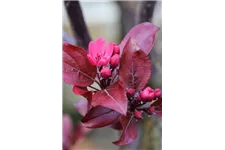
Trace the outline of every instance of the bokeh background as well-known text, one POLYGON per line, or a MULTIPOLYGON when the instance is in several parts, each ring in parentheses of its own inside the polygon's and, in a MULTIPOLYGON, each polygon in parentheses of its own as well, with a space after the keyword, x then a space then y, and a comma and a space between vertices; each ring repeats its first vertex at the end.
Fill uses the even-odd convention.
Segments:
MULTIPOLYGON (((161 29, 157 32, 155 44, 149 56, 152 62, 152 73, 151 77, 149 81, 149 85, 154 88, 162 88, 162 16, 161 12, 162 6, 162 1, 119 1, 89 2, 84 2, 80 1, 80 4, 85 22, 90 35, 91 39, 94 40, 99 37, 103 37, 108 42, 112 41, 119 44, 122 39, 129 30, 134 26, 142 22, 149 21, 156 25, 161 29)), ((140 149, 153 150, 161 150, 162 120, 157 118, 153 117, 144 116, 144 120, 139 122, 139 132, 137 140, 129 146, 120 148, 112 144, 112 142, 118 139, 119 135, 116 131, 108 127, 93 130, 88 133, 85 138, 72 147, 72 149, 81 150, 105 150, 128 149, 132 150, 136 148, 139 141, 141 145, 140 149)), ((73 120, 74 124, 77 124, 81 118, 74 108, 74 104, 80 97, 73 94, 72 91, 72 86, 63 83, 63 113, 68 113, 73 120)), ((68 13, 65 3, 62 4, 63 30, 63 40, 64 40, 72 44, 78 44, 79 42, 77 39, 71 24, 71 19, 68 13)))

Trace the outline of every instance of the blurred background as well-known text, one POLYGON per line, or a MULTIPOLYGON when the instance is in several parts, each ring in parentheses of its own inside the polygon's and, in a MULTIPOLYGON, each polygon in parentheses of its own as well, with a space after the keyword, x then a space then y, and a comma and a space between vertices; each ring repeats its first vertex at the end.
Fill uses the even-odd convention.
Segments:
MULTIPOLYGON (((160 32, 157 32, 155 44, 149 56, 152 62, 152 73, 149 81, 149 85, 154 88, 162 88, 162 17, 161 13, 162 5, 162 1, 117 1, 79 2, 82 12, 79 16, 79 8, 71 7, 71 2, 67 1, 62 3, 63 31, 63 40, 75 45, 79 45, 85 48, 86 43, 90 39, 94 40, 99 37, 103 37, 108 42, 112 41, 113 42, 119 44, 127 32, 133 27, 139 23, 149 21, 151 22, 160 28, 160 32), (76 25, 77 21, 81 20, 82 15, 87 27, 82 26, 82 20, 81 23, 81 27, 76 25)), ((71 149, 82 150, 107 150, 128 149, 132 150, 138 147, 137 142, 141 143, 141 147, 138 149, 145 150, 161 150, 162 120, 157 118, 145 116, 143 121, 139 121, 139 132, 137 140, 129 146, 120 148, 111 143, 119 138, 118 132, 108 127, 93 130, 88 133, 85 138, 74 145, 71 149)), ((77 96, 72 93, 72 86, 63 83, 63 113, 68 113, 71 117, 74 124, 77 124, 82 117, 78 114, 74 108, 74 103, 81 97, 77 96)))

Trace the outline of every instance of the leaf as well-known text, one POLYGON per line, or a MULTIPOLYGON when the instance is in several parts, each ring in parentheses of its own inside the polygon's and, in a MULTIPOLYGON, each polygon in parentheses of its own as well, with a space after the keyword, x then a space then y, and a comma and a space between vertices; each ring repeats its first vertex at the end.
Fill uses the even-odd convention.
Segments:
POLYGON ((121 84, 120 82, 117 82, 112 85, 108 87, 107 88, 97 92, 93 95, 92 100, 92 104, 91 104, 93 107, 101 105, 102 106, 107 108, 112 109, 124 115, 126 115, 127 111, 127 99, 126 95, 125 90, 121 84))
POLYGON ((87 87, 81 87, 74 85, 73 88, 73 93, 78 95, 82 95, 86 93, 87 91, 88 93, 87 87))
POLYGON ((118 122, 108 126, 109 127, 116 130, 122 130, 122 126, 119 120, 118 122))
POLYGON ((134 120, 133 116, 125 116, 121 119, 120 123, 121 121, 123 131, 121 136, 119 140, 112 143, 119 146, 121 146, 126 145, 134 141, 137 137, 137 128, 135 118, 134 120))
POLYGON ((146 85, 150 77, 151 73, 151 62, 147 55, 141 50, 135 40, 131 39, 129 39, 124 49, 121 59, 119 71, 119 80, 123 82, 125 87, 128 88, 132 88, 136 90, 137 91, 142 90, 146 85))
POLYGON ((98 106, 96 107, 91 108, 89 112, 82 118, 81 122, 83 123, 84 127, 91 128, 98 128, 106 126, 112 124, 117 123, 121 116, 121 114, 111 109, 103 107, 104 106, 98 106))
POLYGON ((92 66, 89 62, 87 58, 87 53, 84 49, 77 46, 74 46, 65 42, 63 42, 63 82, 67 83, 68 84, 72 84, 77 86, 84 87, 91 85, 95 80, 95 79, 97 72, 96 66, 92 66))
POLYGON ((140 46, 141 49, 148 55, 152 48, 154 44, 156 32, 159 31, 159 28, 153 24, 149 22, 146 22, 139 24, 132 28, 127 34, 122 41, 119 46, 120 46, 120 49, 122 52, 129 38, 131 38, 135 39, 140 46))

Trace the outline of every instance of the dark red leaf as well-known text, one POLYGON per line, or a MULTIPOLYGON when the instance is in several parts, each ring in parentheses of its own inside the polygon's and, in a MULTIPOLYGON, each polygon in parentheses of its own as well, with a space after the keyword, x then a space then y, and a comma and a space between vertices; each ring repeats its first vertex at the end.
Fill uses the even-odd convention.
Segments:
POLYGON ((124 115, 126 115, 127 111, 127 99, 125 90, 121 84, 120 82, 117 82, 112 85, 108 87, 107 88, 97 92, 93 95, 92 100, 92 105, 93 107, 101 105, 102 106, 107 108, 112 109, 124 115))
POLYGON ((151 64, 150 60, 146 54, 141 50, 135 40, 131 39, 129 39, 124 49, 123 56, 122 54, 121 61, 119 71, 119 78, 124 84, 126 88, 132 88, 136 90, 136 91, 141 90, 145 87, 150 77, 151 73, 151 64))
POLYGON ((119 140, 112 143, 119 146, 121 146, 126 145, 134 141, 137 137, 137 127, 136 122, 133 116, 125 116, 121 119, 120 123, 121 121, 123 131, 121 136, 119 140))
POLYGON ((109 125, 109 127, 114 129, 117 130, 122 130, 122 126, 120 122, 121 121, 118 122, 111 125, 109 125))
POLYGON ((63 81, 68 84, 71 84, 82 87, 85 87, 92 84, 94 82, 97 72, 96 66, 91 65, 88 60, 87 57, 87 52, 83 49, 77 46, 74 46, 65 42, 63 42, 63 81))
POLYGON ((159 31, 159 28, 153 24, 149 22, 146 22, 139 24, 132 28, 127 34, 119 45, 122 52, 129 38, 132 38, 136 40, 142 50, 148 55, 152 48, 154 44, 156 32, 159 31))
POLYGON ((87 87, 81 87, 74 85, 73 88, 73 93, 78 95, 82 95, 86 93, 87 91, 88 93, 87 87))
POLYGON ((106 108, 101 106, 99 106, 91 108, 89 112, 82 118, 81 122, 83 123, 84 127, 91 128, 98 128, 106 126, 118 122, 121 116, 121 114, 111 109, 106 108))

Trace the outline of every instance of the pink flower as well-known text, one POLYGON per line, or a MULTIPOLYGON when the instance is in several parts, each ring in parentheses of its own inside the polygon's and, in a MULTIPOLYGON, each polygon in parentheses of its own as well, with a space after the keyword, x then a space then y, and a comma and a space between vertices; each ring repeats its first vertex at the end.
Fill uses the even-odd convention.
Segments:
POLYGON ((87 57, 90 63, 95 66, 103 66, 107 65, 112 55, 113 51, 113 44, 111 41, 107 48, 106 47, 106 41, 102 38, 98 38, 95 42, 93 41, 92 40, 89 44, 88 50, 89 48, 89 54, 87 54, 87 57))
POLYGON ((154 90, 152 88, 148 87, 146 87, 140 94, 141 100, 144 101, 149 101, 153 100, 155 96, 154 95, 154 90))

